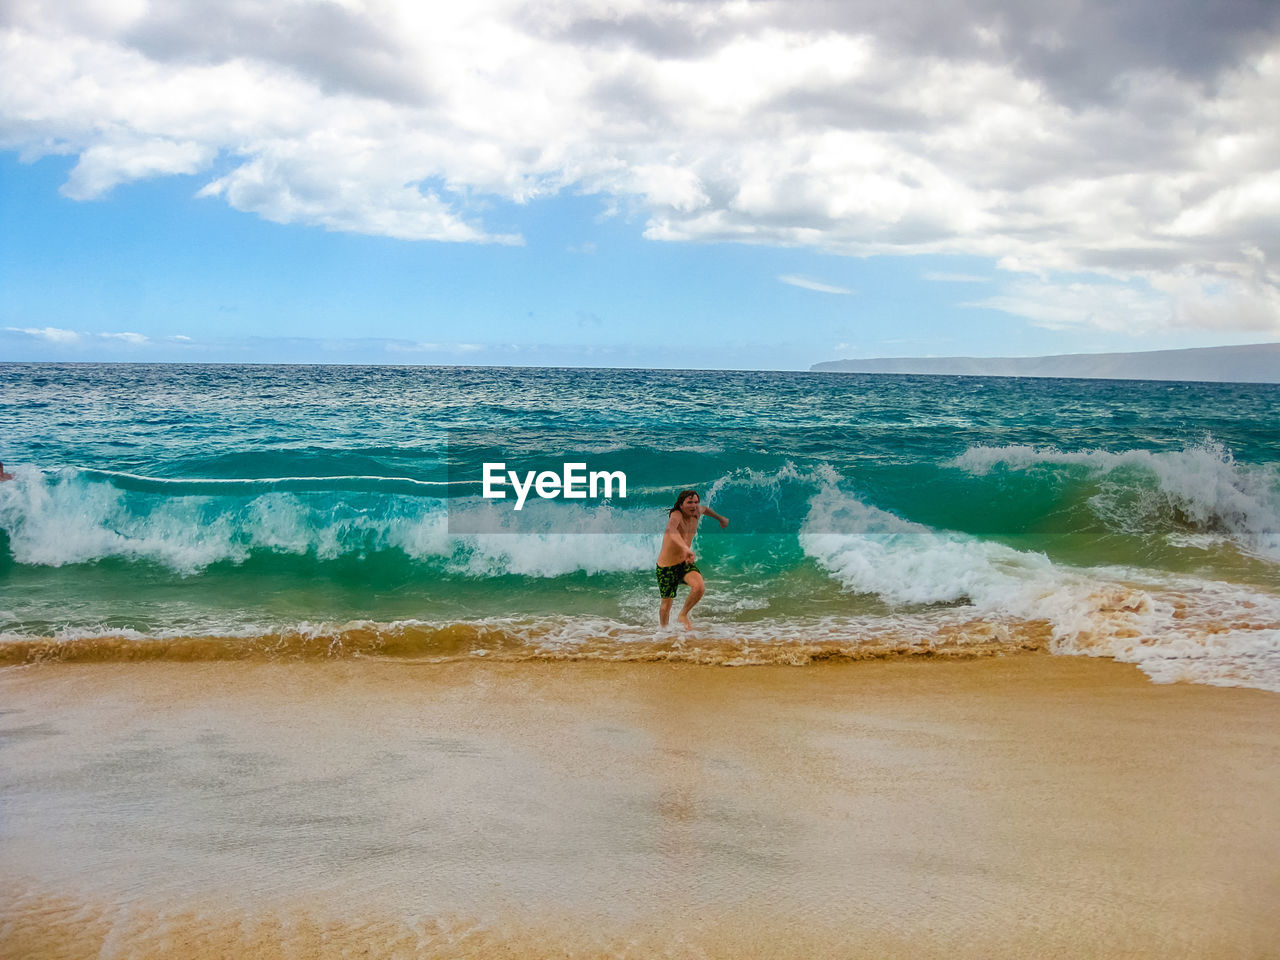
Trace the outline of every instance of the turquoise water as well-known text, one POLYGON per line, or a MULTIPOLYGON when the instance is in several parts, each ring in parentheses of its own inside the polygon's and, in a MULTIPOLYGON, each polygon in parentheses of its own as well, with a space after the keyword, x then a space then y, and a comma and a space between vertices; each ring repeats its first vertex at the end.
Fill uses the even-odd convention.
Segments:
POLYGON ((661 656, 726 662, 1026 646, 1135 660, 1155 678, 1280 687, 1280 386, 744 372, 301 366, 5 364, 0 405, 0 457, 16 479, 0 485, 0 635, 9 658, 151 656, 661 656), (658 630, 653 566, 667 508, 685 486, 732 520, 727 531, 706 520, 695 545, 709 587, 692 636, 658 630), (478 464, 490 458, 539 469, 568 459, 627 474, 626 499, 533 502, 521 513, 479 496, 478 464))

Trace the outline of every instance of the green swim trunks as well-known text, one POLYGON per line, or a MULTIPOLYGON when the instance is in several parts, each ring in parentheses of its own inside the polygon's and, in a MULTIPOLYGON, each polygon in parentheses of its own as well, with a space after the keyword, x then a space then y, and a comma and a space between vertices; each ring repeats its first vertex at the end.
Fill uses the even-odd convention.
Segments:
POLYGON ((661 599, 675 598, 678 585, 685 581, 686 574, 690 572, 700 572, 696 562, 683 562, 670 566, 656 566, 656 573, 661 599))

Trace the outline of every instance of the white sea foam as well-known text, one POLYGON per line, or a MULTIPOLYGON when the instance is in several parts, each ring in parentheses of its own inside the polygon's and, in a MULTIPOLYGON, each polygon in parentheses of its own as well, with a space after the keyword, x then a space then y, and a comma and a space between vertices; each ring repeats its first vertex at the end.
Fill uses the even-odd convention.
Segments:
POLYGON ((58 566, 112 558, 153 561, 182 574, 192 574, 219 562, 243 563, 254 549, 300 554, 311 553, 322 559, 331 559, 349 552, 384 548, 403 535, 400 527, 432 522, 430 500, 415 500, 419 514, 393 518, 317 499, 310 502, 293 493, 266 493, 250 499, 223 499, 204 496, 143 496, 85 478, 79 470, 67 468, 48 474, 28 470, 0 489, 0 525, 8 532, 13 555, 19 563, 58 566))
POLYGON ((795 484, 823 488, 839 482, 839 475, 829 464, 821 463, 808 470, 802 469, 790 461, 777 470, 767 471, 743 468, 731 472, 716 479, 707 489, 703 497, 704 501, 709 503, 729 489, 744 488, 751 490, 754 496, 777 501, 784 484, 795 484))
POLYGON ((508 574, 542 577, 553 577, 580 571, 590 574, 641 570, 654 564, 660 537, 639 535, 597 536, 568 533, 511 534, 509 535, 478 534, 461 537, 460 555, 466 556, 464 572, 477 576, 508 574))
POLYGON ((299 476, 241 478, 178 478, 156 477, 121 471, 79 468, 79 472, 90 477, 116 478, 138 482, 150 487, 162 488, 166 486, 180 488, 219 486, 230 489, 319 485, 329 488, 339 484, 392 484, 407 488, 420 488, 426 492, 449 487, 452 481, 427 481, 404 477, 390 477, 375 475, 299 476))
MULTIPOLYGON (((1026 616, 982 611, 967 605, 878 616, 821 616, 734 622, 700 617, 694 633, 658 628, 647 616, 642 623, 587 616, 490 617, 462 622, 408 619, 389 622, 365 620, 278 623, 202 620, 147 632, 100 625, 64 628, 37 637, 11 631, 0 633, 0 645, 40 641, 33 659, 57 658, 64 653, 92 659, 135 658, 151 649, 163 657, 207 659, 227 645, 233 656, 336 657, 371 655, 419 656, 431 659, 494 655, 630 658, 629 649, 675 643, 675 658, 727 664, 805 662, 832 653, 851 657, 1016 649, 1036 636, 1026 616)), ((1228 585, 1187 582, 1153 588, 1095 581, 1088 587, 1081 581, 1044 596, 1036 619, 1050 622, 1054 635, 1049 647, 1056 654, 1107 657, 1136 664, 1157 683, 1184 681, 1280 691, 1280 598, 1265 599, 1228 585)), ((640 648, 638 656, 649 657, 654 652, 640 648)))
POLYGON ((249 498, 222 498, 199 495, 163 496, 133 493, 91 478, 73 467, 54 471, 18 470, 13 481, 0 485, 0 526, 8 532, 12 554, 19 563, 58 567, 110 558, 151 561, 187 576, 220 562, 243 563, 254 550, 316 557, 321 561, 397 548, 415 560, 437 559, 453 572, 478 576, 505 574, 551 577, 579 571, 591 573, 641 569, 652 564, 659 540, 648 517, 629 515, 608 505, 555 514, 534 510, 510 533, 510 511, 498 512, 487 501, 447 503, 429 498, 370 497, 355 503, 285 492, 268 492, 249 498), (449 534, 449 510, 491 512, 489 533, 449 534), (629 526, 637 532, 618 535, 629 526), (638 532, 646 523, 651 532, 638 532))
POLYGON ((1000 621, 1045 621, 1051 628, 1054 653, 1109 656, 1138 665, 1158 682, 1186 679, 1280 690, 1280 597, 1261 588, 1119 568, 1077 568, 1054 564, 1043 554, 1024 551, 962 535, 931 531, 871 507, 831 486, 814 497, 800 540, 804 551, 850 592, 875 594, 895 605, 952 604, 952 613, 1000 621))
POLYGON ((143 514, 129 508, 127 493, 107 484, 86 482, 77 469, 65 468, 50 475, 31 469, 16 471, 14 480, 0 486, 0 525, 8 532, 13 556, 21 563, 59 566, 110 557, 151 560, 183 572, 195 571, 223 559, 241 560, 247 555, 244 545, 236 541, 229 517, 210 517, 200 509, 202 498, 173 498, 161 509, 143 514))

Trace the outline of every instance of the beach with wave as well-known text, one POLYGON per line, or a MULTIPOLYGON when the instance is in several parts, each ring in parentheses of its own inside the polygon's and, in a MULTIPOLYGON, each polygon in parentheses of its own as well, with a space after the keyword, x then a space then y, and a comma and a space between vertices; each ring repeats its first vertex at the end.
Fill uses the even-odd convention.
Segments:
POLYGON ((0 949, 5 956, 340 956, 369 943, 380 956, 545 956, 1029 956, 1141 956, 1264 955, 1280 934, 1267 906, 1280 895, 1280 762, 1280 387, 1261 385, 642 370, 3 364, 4 463, 15 479, 0 484, 0 749, 4 753, 0 949), (695 488, 731 525, 704 525, 694 546, 709 589, 689 631, 659 628, 653 567, 667 510, 679 489, 695 488), (544 465, 565 459, 626 473, 627 495, 587 501, 530 500, 520 512, 480 494, 478 464, 544 465))

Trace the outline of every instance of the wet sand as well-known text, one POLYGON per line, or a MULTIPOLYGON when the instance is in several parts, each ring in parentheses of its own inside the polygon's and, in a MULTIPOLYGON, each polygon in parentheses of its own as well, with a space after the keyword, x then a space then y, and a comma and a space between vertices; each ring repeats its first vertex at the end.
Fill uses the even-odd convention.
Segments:
POLYGON ((1106 661, 1028 654, 960 662, 906 661, 733 669, 676 664, 331 662, 45 664, 0 670, 0 957, 901 957, 1267 957, 1280 951, 1280 694, 1151 682, 1135 668, 1106 661))

